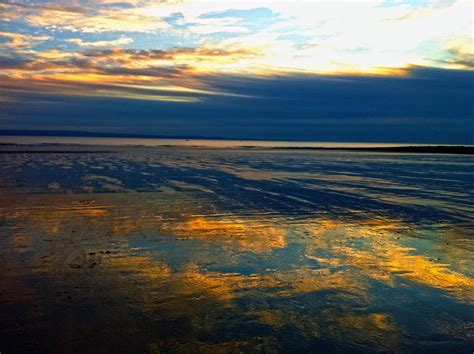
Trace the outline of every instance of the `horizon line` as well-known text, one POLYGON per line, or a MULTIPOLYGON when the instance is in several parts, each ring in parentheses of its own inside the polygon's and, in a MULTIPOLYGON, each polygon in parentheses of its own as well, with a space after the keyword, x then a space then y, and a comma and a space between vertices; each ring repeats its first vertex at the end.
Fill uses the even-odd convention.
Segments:
POLYGON ((308 140, 286 139, 245 138, 235 138, 219 136, 183 135, 173 135, 151 134, 140 133, 136 134, 124 133, 102 132, 96 132, 77 130, 79 131, 67 130, 51 130, 29 129, 0 129, 0 136, 29 137, 66 137, 89 138, 118 138, 141 139, 156 139, 191 140, 208 140, 247 141, 270 142, 286 142, 319 143, 341 143, 348 144, 352 143, 359 144, 401 144, 405 145, 410 144, 414 145, 435 146, 474 146, 474 144, 438 143, 434 142, 428 143, 424 143, 392 141, 351 141, 329 140, 308 140))

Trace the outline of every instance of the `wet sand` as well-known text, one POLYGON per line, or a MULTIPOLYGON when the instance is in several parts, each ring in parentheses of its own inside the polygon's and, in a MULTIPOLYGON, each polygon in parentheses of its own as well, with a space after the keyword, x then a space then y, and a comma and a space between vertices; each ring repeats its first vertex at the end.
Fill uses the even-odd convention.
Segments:
POLYGON ((230 149, 150 148, 107 148, 58 146, 56 151, 0 154, 0 265, 3 271, 0 280, 0 351, 53 353, 166 352, 399 352, 472 353, 474 336, 473 211, 473 157, 465 155, 406 154, 336 151, 290 151, 230 149))

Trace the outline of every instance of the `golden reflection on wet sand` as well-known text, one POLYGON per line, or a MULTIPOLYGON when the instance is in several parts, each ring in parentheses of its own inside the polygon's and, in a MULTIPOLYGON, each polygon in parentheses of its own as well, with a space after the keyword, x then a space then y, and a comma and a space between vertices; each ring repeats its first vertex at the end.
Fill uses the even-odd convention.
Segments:
MULTIPOLYGON (((444 263, 437 259, 421 254, 414 254, 417 250, 412 247, 402 246, 400 239, 402 225, 384 220, 372 220, 347 223, 343 221, 335 222, 326 220, 317 222, 309 227, 313 234, 318 235, 316 242, 308 247, 312 250, 317 247, 332 251, 333 257, 324 259, 316 258, 319 262, 333 266, 345 265, 355 269, 367 276, 395 287, 394 279, 400 278, 445 291, 447 295, 468 303, 474 303, 474 278, 453 270, 449 268, 449 264, 444 263), (359 244, 357 248, 353 245, 356 239, 364 239, 363 250, 359 244)), ((459 255, 456 261, 465 261, 459 255)))
MULTIPOLYGON (((406 340, 404 325, 392 314, 375 309, 361 311, 356 308, 366 309, 381 301, 373 292, 373 281, 393 288, 420 285, 442 291, 444 296, 456 302, 474 304, 474 278, 449 267, 456 262, 464 262, 465 251, 450 247, 448 264, 405 243, 410 239, 410 228, 401 221, 375 217, 361 220, 345 220, 311 216, 296 219, 283 215, 268 217, 260 215, 203 214, 193 206, 210 202, 193 193, 162 192, 151 194, 54 195, 3 198, 0 202, 0 212, 3 221, 2 234, 8 248, 2 251, 8 281, 2 281, 1 304, 14 304, 16 299, 22 303, 26 294, 38 298, 45 295, 21 280, 27 271, 40 274, 42 281, 50 284, 79 282, 83 288, 83 294, 92 303, 110 298, 127 299, 120 318, 126 318, 127 308, 154 319, 185 318, 194 331, 212 331, 237 312, 249 321, 281 330, 289 325, 306 338, 323 336, 334 341, 350 340, 355 343, 371 343, 378 351, 395 348, 406 340), (322 307, 319 316, 294 310, 290 303, 320 293, 313 301, 326 301, 332 305, 322 307), (158 248, 171 243, 183 254, 179 261, 173 260, 170 248, 158 248), (252 299, 253 305, 237 311, 241 299, 252 299), (25 261, 19 256, 29 252, 32 256, 25 261), (277 306, 271 305, 278 300, 285 300, 277 306), (285 257, 293 257, 289 263, 285 257)), ((195 337, 187 339, 195 344, 187 348, 216 352, 257 345, 255 342, 227 341, 220 343, 207 343, 195 337)), ((157 352, 174 346, 159 341, 149 344, 148 350, 157 352)), ((439 330, 467 337, 462 322, 459 330, 440 325, 439 330)), ((259 345, 273 347, 275 338, 270 335, 259 338, 259 345)), ((183 351, 189 344, 174 343, 183 351)), ((41 313, 34 318, 41 319, 41 313)))
POLYGON ((167 228, 166 226, 164 230, 181 237, 192 237, 203 238, 210 242, 217 242, 221 244, 226 244, 230 243, 231 246, 236 247, 242 251, 263 252, 268 252, 275 248, 284 248, 286 244, 285 241, 286 230, 273 226, 274 224, 264 220, 245 219, 230 215, 223 218, 216 219, 211 217, 205 216, 190 217, 184 221, 167 228))

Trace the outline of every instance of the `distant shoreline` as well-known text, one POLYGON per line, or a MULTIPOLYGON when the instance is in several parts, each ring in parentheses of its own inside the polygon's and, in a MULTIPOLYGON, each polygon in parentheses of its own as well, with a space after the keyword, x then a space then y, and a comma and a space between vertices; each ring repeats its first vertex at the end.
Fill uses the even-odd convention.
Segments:
POLYGON ((380 152, 395 152, 416 153, 459 154, 463 154, 474 155, 474 147, 468 146, 444 146, 436 145, 434 146, 411 146, 389 147, 274 147, 268 149, 287 150, 330 150, 357 151, 380 152))
MULTIPOLYGON (((465 146, 469 147, 472 145, 464 143, 459 145, 451 143, 446 144, 440 143, 393 142, 367 141, 336 141, 314 140, 276 139, 270 139, 248 138, 242 137, 238 138, 215 136, 185 135, 137 134, 117 133, 99 132, 77 131, 47 130, 30 130, 8 129, 0 129, 0 145, 4 145, 1 142, 2 137, 13 137, 24 138, 29 137, 36 138, 40 137, 51 138, 95 138, 130 139, 142 139, 151 140, 155 139, 162 140, 181 140, 190 141, 194 140, 209 141, 226 141, 239 142, 250 141, 266 143, 268 142, 295 143, 324 143, 335 144, 339 143, 344 144, 369 144, 392 145, 389 147, 394 147, 398 145, 405 147, 417 146, 432 147, 436 147, 440 146, 447 147, 460 147, 465 146)), ((339 147, 312 146, 308 149, 332 149, 337 148, 339 151, 339 147)), ((358 147, 347 147, 347 149, 359 149, 358 147)), ((341 149, 346 149, 343 145, 341 149)), ((366 149, 364 146, 360 148, 366 149)), ((281 148, 288 148, 284 146, 281 148)))

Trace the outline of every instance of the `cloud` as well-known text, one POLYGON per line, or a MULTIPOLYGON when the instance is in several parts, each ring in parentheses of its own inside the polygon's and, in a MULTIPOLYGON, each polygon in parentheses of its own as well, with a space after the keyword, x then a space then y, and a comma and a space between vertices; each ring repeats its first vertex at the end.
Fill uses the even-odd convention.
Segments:
POLYGON ((447 58, 441 60, 441 62, 448 63, 450 66, 458 68, 469 68, 474 69, 474 46, 472 40, 458 40, 450 40, 446 45, 447 58))
POLYGON ((37 53, 27 57, 0 57, 1 79, 0 88, 17 92, 47 92, 52 94, 105 97, 117 97, 156 101, 160 100, 180 102, 191 102, 204 99, 209 96, 221 95, 226 96, 232 95, 244 97, 243 93, 236 94, 214 89, 199 78, 206 70, 216 64, 237 61, 244 56, 252 57, 253 53, 246 51, 224 50, 223 49, 204 48, 177 48, 170 50, 156 50, 96 49, 80 52, 68 52, 54 51, 37 53))
POLYGON ((8 18, 8 21, 22 21, 31 26, 56 30, 65 30, 74 32, 91 33, 114 32, 147 32, 169 28, 167 23, 154 16, 150 16, 145 13, 136 13, 135 8, 112 7, 108 6, 104 7, 97 7, 93 2, 83 5, 55 2, 38 3, 32 2, 3 3, 0 8, 4 11, 4 16, 8 18))
POLYGON ((17 9, 18 13, 25 9, 32 9, 47 10, 55 12, 74 13, 87 13, 87 9, 79 5, 73 3, 61 2, 53 2, 55 1, 45 2, 23 1, 19 1, 4 1, 3 4, 4 7, 12 10, 17 9))
MULTIPOLYGON (((210 2, 202 0, 170 1, 145 1, 111 1, 51 2, 18 1, 1 5, 9 21, 16 21, 41 30, 65 31, 85 34, 116 33, 120 35, 126 33, 136 46, 143 49, 168 49, 181 42, 186 46, 200 46, 204 43, 219 48, 240 50, 245 49, 260 53, 258 60, 246 61, 225 69, 234 70, 238 67, 253 71, 263 68, 279 70, 294 70, 323 73, 333 72, 346 73, 352 72, 390 74, 400 68, 406 68, 412 65, 462 68, 464 60, 454 62, 441 59, 450 53, 444 44, 448 41, 457 40, 471 41, 471 2, 466 0, 427 2, 416 6, 407 2, 386 3, 379 1, 356 2, 351 0, 342 7, 330 2, 318 1, 228 1, 210 2)), ((105 39, 95 42, 82 37, 78 39, 62 39, 63 42, 90 47, 107 46, 105 39)), ((110 42, 114 46, 126 45, 123 38, 119 43, 110 42)))
POLYGON ((0 42, 0 47, 2 47, 16 51, 22 50, 29 49, 34 45, 40 42, 46 41, 52 38, 46 35, 42 35, 38 36, 34 35, 8 32, 0 32, 0 40, 2 37, 7 40, 4 42, 0 42))
POLYGON ((115 40, 105 41, 86 42, 79 38, 74 38, 66 40, 71 43, 75 44, 81 47, 90 47, 94 48, 107 47, 120 47, 128 45, 134 42, 132 38, 124 37, 122 37, 115 40))

